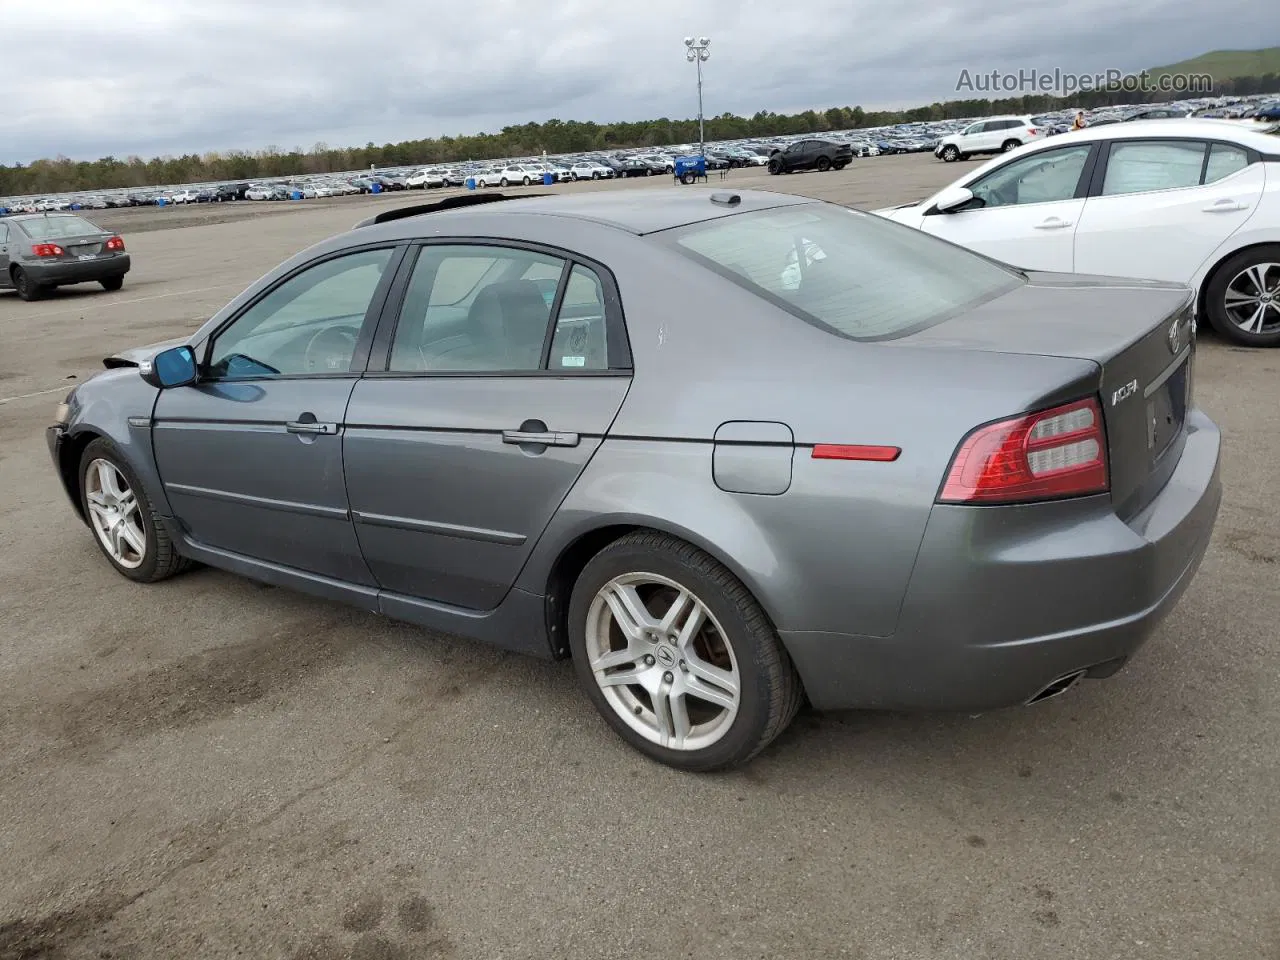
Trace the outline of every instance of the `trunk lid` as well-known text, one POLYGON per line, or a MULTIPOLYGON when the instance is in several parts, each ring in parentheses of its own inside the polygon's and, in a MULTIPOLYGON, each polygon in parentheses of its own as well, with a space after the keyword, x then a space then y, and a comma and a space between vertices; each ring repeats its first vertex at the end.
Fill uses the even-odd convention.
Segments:
POLYGON ((73 261, 83 259, 95 258, 101 255, 106 241, 111 235, 100 233, 61 238, 53 241, 40 241, 48 243, 56 243, 64 252, 63 256, 56 259, 73 261))
POLYGON ((1098 392, 1107 438, 1110 483, 1116 511, 1127 518, 1143 508, 1166 482, 1181 453, 1186 412, 1191 400, 1195 333, 1192 321, 1193 293, 1185 286, 1161 282, 1066 274, 1029 273, 1027 284, 969 312, 898 341, 902 344, 1084 359, 1099 366, 1098 392))

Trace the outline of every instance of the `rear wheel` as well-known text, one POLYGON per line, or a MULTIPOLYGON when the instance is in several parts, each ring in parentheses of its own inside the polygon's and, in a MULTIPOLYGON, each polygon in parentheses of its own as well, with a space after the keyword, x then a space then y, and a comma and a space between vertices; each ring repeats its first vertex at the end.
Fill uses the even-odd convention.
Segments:
POLYGON ((1017 148, 1022 145, 1020 141, 1011 138, 1002 145, 1002 152, 1008 152, 1017 148))
POLYGON ((833 164, 833 168, 838 171, 843 169, 848 164, 844 161, 840 161, 833 164))
POLYGON ((123 276, 119 276, 105 279, 100 282, 105 291, 111 292, 118 291, 122 288, 124 280, 123 276))
POLYGON ((155 582, 174 575, 187 567, 189 562, 178 554, 133 471, 111 442, 101 438, 91 442, 82 454, 79 470, 82 507, 99 547, 108 560, 122 575, 139 582, 155 582))
POLYGON ((948 145, 941 151, 941 158, 946 162, 956 162, 960 157, 959 149, 953 145, 948 145))
POLYGON ((718 562, 689 544, 658 532, 629 534, 604 549, 587 564, 574 587, 569 609, 569 638, 576 671, 591 700, 615 731, 634 747, 657 761, 685 770, 708 771, 741 765, 759 753, 787 727, 801 705, 801 682, 765 614, 743 584, 718 562))
POLYGON ((827 157, 823 156, 818 159, 817 164, 817 170, 820 172, 826 172, 830 170, 832 165, 831 160, 827 157))
POLYGON ((1205 291, 1205 307, 1209 322, 1222 336, 1238 344, 1257 347, 1280 346, 1280 245, 1267 245, 1242 252, 1224 262, 1214 274, 1205 291))
POLYGON ((20 266, 14 266, 11 277, 14 288, 21 299, 25 301, 33 301, 41 299, 45 293, 45 288, 33 282, 25 271, 20 266))

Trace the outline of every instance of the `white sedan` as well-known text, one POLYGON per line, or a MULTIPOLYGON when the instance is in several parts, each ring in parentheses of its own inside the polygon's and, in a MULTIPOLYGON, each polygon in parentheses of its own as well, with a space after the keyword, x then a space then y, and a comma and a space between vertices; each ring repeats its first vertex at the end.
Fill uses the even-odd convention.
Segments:
POLYGON ((1197 291, 1197 317, 1239 344, 1280 347, 1280 138, 1232 121, 1189 119, 1138 121, 1083 130, 1034 142, 990 161, 925 200, 876 213, 1024 269, 1143 278, 1187 284, 1197 291))

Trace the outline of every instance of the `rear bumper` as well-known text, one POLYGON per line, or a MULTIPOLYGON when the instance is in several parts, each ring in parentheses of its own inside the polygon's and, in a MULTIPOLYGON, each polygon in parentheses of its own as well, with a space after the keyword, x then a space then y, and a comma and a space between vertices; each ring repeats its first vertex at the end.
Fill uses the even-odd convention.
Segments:
POLYGON ((1188 437, 1180 462, 1162 492, 1140 513, 1126 523, 1114 514, 1108 497, 1015 507, 934 507, 894 637, 878 638, 826 633, 787 632, 781 636, 805 683, 809 698, 818 709, 868 708, 979 711, 1026 703, 1055 680, 1084 669, 1097 678, 1114 673, 1140 646, 1175 605, 1195 575, 1209 543, 1221 502, 1220 431, 1201 411, 1188 415, 1188 437))
POLYGON ((120 254, 113 256, 106 256, 89 261, 26 262, 21 265, 34 284, 41 285, 68 284, 97 281, 125 275, 130 270, 131 262, 129 254, 120 254))

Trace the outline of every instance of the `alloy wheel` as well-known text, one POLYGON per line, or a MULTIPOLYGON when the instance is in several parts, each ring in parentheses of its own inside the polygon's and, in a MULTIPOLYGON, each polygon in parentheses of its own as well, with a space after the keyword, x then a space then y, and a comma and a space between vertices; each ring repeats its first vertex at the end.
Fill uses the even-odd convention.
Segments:
POLYGON ((137 569, 146 558, 146 534, 137 498, 119 469, 108 460, 99 458, 90 462, 85 472, 85 494, 92 526, 103 547, 120 566, 130 569, 137 569))
POLYGON ((1271 333, 1280 328, 1280 263, 1256 263, 1241 271, 1228 283, 1224 295, 1224 307, 1228 319, 1243 331, 1253 334, 1271 333))
POLYGON ((626 725, 649 741, 672 750, 696 751, 716 743, 730 731, 741 704, 741 674, 732 648, 716 618, 695 594, 675 581, 654 573, 632 573, 613 578, 599 590, 588 608, 585 641, 592 674, 606 701, 626 725))

